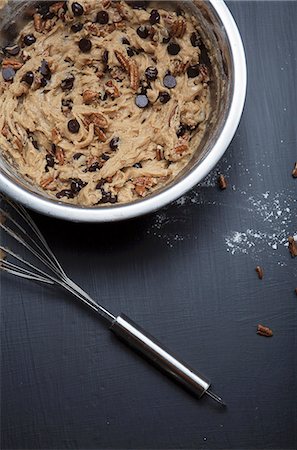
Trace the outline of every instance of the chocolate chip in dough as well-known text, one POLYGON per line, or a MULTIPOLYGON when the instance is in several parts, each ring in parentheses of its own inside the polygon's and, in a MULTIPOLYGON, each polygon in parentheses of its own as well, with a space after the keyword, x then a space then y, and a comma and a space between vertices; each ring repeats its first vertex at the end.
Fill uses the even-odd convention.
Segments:
POLYGON ((199 47, 200 43, 201 43, 201 39, 199 34, 196 31, 192 33, 190 37, 190 41, 193 47, 199 47))
POLYGON ((23 76, 21 80, 22 81, 29 85, 30 87, 33 83, 34 79, 34 73, 31 71, 27 71, 29 72, 26 72, 23 76))
POLYGON ((2 69, 2 75, 4 80, 7 81, 12 81, 15 75, 15 70, 11 67, 6 67, 2 69))
POLYGON ((96 22, 103 25, 108 23, 109 21, 109 15, 107 11, 99 11, 97 14, 96 18, 96 22))
POLYGON ((167 103, 171 98, 170 94, 165 91, 164 92, 160 92, 159 97, 158 97, 160 102, 163 104, 167 103))
POLYGON ((198 76, 200 72, 199 65, 200 64, 197 64, 193 65, 187 68, 187 74, 189 78, 194 78, 198 76))
POLYGON ((33 34, 29 34, 24 36, 23 41, 26 46, 29 46, 35 43, 36 41, 36 39, 34 35, 33 34))
POLYGON ((71 190, 74 194, 78 194, 82 188, 86 186, 87 184, 87 183, 78 178, 76 179, 71 179, 71 190))
POLYGON ((112 150, 116 150, 118 148, 119 142, 119 137, 113 137, 110 142, 109 145, 112 150))
POLYGON ((155 23, 160 23, 160 15, 158 11, 159 10, 153 9, 150 14, 150 20, 149 18, 151 25, 157 24, 155 23))
POLYGON ((75 78, 75 77, 71 74, 65 78, 61 83, 61 89, 64 91, 71 90, 73 87, 74 82, 75 78))
POLYGON ((149 102, 148 97, 146 95, 142 94, 138 95, 137 94, 135 101, 136 105, 140 108, 144 108, 148 106, 149 102))
POLYGON ((71 27, 71 31, 75 33, 76 33, 82 30, 83 26, 83 24, 78 22, 78 23, 73 24, 71 27))
POLYGON ((83 15, 84 11, 84 9, 82 5, 77 2, 74 2, 71 6, 73 14, 77 17, 83 15))
POLYGON ((163 80, 163 83, 166 88, 171 89, 175 87, 176 87, 176 80, 174 76, 169 74, 165 76, 163 80))
POLYGON ((138 36, 142 38, 142 39, 146 39, 148 37, 149 33, 149 31, 146 26, 142 25, 138 27, 136 31, 137 31, 138 36))
POLYGON ((156 67, 149 67, 145 70, 145 74, 146 78, 150 81, 152 81, 156 79, 158 75, 158 71, 156 67))
POLYGON ((84 53, 86 53, 90 51, 92 47, 92 44, 90 40, 86 38, 82 38, 79 42, 79 45, 78 43, 80 50, 84 53))
POLYGON ((179 44, 175 43, 171 42, 173 43, 169 43, 168 47, 167 45, 167 50, 170 55, 176 55, 180 52, 180 48, 181 49, 179 44))
POLYGON ((69 199, 70 199, 74 198, 74 194, 71 189, 66 189, 64 190, 63 190, 57 193, 56 196, 59 199, 63 198, 61 197, 65 197, 69 199))
POLYGON ((3 47, 3 52, 8 55, 11 56, 16 56, 18 55, 20 51, 20 47, 17 45, 13 45, 15 46, 8 46, 4 48, 3 47))
POLYGON ((71 133, 78 133, 80 128, 80 126, 79 122, 75 119, 71 119, 71 121, 70 119, 67 125, 68 129, 71 133))

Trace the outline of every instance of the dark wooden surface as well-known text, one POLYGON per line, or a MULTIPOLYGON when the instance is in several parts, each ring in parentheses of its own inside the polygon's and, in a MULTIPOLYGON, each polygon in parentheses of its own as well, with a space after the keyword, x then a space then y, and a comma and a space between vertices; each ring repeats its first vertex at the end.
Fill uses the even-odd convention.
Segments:
POLYGON ((296 265, 284 243, 288 235, 297 234, 296 205, 297 180, 292 179, 291 172, 297 156, 296 136, 297 100, 296 86, 297 2, 229 2, 242 34, 248 61, 248 92, 245 110, 239 129, 225 156, 207 180, 178 202, 152 215, 125 223, 105 226, 72 224, 34 215, 53 248, 73 278, 114 313, 124 312, 157 337, 185 360, 211 378, 214 390, 224 398, 228 406, 224 411, 207 398, 197 401, 119 343, 93 315, 71 301, 65 294, 5 276, 1 278, 2 314, 1 328, 2 360, 1 368, 2 406, 2 449, 252 449, 296 449, 296 320, 297 298, 293 290, 297 287, 296 265), (223 192, 217 189, 215 179, 220 170, 228 176, 229 188, 223 192), (256 335, 257 323, 271 326, 275 335, 269 339, 256 335), (257 263, 264 267, 264 278, 261 282, 254 271, 257 263))

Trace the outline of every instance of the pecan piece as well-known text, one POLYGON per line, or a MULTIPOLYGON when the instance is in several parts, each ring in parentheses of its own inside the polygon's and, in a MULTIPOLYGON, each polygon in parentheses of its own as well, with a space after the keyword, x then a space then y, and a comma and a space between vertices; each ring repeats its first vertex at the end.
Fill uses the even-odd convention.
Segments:
POLYGON ((292 172, 292 176, 295 178, 297 178, 297 162, 295 162, 294 168, 292 172))
POLYGON ((12 67, 15 71, 16 70, 20 69, 23 65, 24 64, 20 61, 16 59, 10 58, 4 58, 2 62, 2 67, 3 69, 8 67, 12 67))
POLYGON ((157 161, 159 161, 163 159, 164 159, 164 149, 161 147, 163 146, 157 145, 156 153, 156 157, 157 161))
POLYGON ((114 52, 116 57, 121 65, 125 71, 129 73, 130 69, 130 66, 129 59, 124 56, 120 51, 115 50, 114 52))
POLYGON ((185 134, 185 135, 179 138, 178 142, 173 149, 173 152, 179 155, 181 155, 188 150, 189 146, 188 147, 189 135, 185 134))
POLYGON ((288 237, 289 247, 289 251, 292 257, 292 258, 297 256, 297 243, 292 235, 288 237))
POLYGON ((33 18, 35 30, 40 33, 42 32, 44 28, 44 24, 42 20, 42 16, 41 15, 36 13, 37 14, 34 14, 33 18))
POLYGON ((19 138, 17 137, 15 137, 12 142, 15 147, 17 148, 20 153, 22 153, 23 147, 23 146, 19 138))
POLYGON ((101 142, 106 142, 107 138, 107 137, 104 132, 104 131, 99 128, 98 126, 94 126, 94 132, 97 137, 98 137, 101 142))
POLYGON ((255 271, 257 272, 258 276, 258 277, 261 281, 263 278, 264 272, 262 268, 263 267, 257 266, 256 267, 255 271))
POLYGON ((186 22, 184 18, 180 17, 175 20, 174 21, 171 28, 171 35, 177 38, 182 38, 184 35, 186 31, 186 22))
POLYGON ((264 326, 260 324, 258 324, 257 329, 257 334, 268 337, 272 337, 273 335, 273 334, 272 330, 268 327, 264 326))
POLYGON ((52 136, 52 140, 54 144, 58 144, 62 139, 62 138, 57 128, 55 126, 52 130, 51 134, 52 136))
POLYGON ((136 193, 140 196, 143 197, 145 196, 146 189, 145 186, 136 185, 135 188, 136 193))
POLYGON ((40 186, 44 189, 46 189, 50 183, 51 184, 54 180, 54 176, 49 176, 51 177, 48 177, 40 181, 40 186))
POLYGON ((136 190, 137 194, 143 197, 145 194, 147 189, 153 186, 153 184, 152 177, 148 176, 142 176, 144 177, 139 177, 135 178, 134 182, 135 188, 135 192, 136 190))
POLYGON ((7 123, 4 123, 3 127, 1 131, 1 133, 4 137, 8 138, 9 131, 9 127, 8 127, 7 123))
POLYGON ((140 81, 138 65, 137 65, 136 61, 132 60, 129 65, 130 84, 132 89, 136 91, 138 89, 140 81))
POLYGON ((102 4, 103 8, 108 9, 110 6, 112 2, 111 0, 102 0, 102 4))
POLYGON ((58 161, 59 165, 63 165, 65 160, 65 155, 63 149, 60 147, 56 147, 56 151, 55 154, 56 158, 58 161))
POLYGON ((120 96, 120 93, 118 87, 114 84, 112 80, 109 80, 106 84, 105 92, 109 95, 110 95, 112 99, 116 98, 120 96))
POLYGON ((227 187, 227 181, 224 175, 222 174, 220 174, 218 178, 218 183, 219 187, 221 190, 225 190, 227 187))
POLYGON ((97 98, 98 100, 98 93, 94 92, 90 90, 85 90, 83 93, 83 99, 84 103, 88 105, 95 101, 97 98))
POLYGON ((49 9, 51 13, 52 12, 56 14, 57 14, 60 9, 63 8, 65 2, 58 2, 53 4, 52 4, 49 9))

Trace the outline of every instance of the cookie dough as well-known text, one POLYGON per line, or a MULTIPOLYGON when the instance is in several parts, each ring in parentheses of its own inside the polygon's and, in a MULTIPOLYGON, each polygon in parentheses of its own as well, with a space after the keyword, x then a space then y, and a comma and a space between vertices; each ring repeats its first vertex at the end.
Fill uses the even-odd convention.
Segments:
POLYGON ((78 2, 42 2, 36 9, 31 20, 22 31, 15 45, 3 49, 2 70, 0 78, 0 150, 23 176, 57 200, 87 206, 130 202, 146 196, 170 182, 187 165, 204 133, 210 112, 209 69, 205 48, 197 30, 195 19, 179 8, 165 9, 166 3, 82 0, 78 2))

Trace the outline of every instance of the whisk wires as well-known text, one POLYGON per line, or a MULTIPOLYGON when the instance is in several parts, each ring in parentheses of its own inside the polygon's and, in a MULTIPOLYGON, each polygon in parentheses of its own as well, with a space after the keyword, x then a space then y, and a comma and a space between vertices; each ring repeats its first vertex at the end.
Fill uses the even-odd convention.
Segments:
POLYGON ((69 292, 77 299, 99 314, 105 319, 112 323, 115 319, 115 316, 91 298, 84 290, 68 277, 37 226, 29 214, 23 206, 19 205, 0 193, 0 197, 2 201, 10 211, 0 208, 0 225, 1 229, 35 258, 44 266, 44 270, 21 256, 6 246, 0 245, 0 269, 13 275, 42 283, 56 285, 60 286, 69 292), (15 212, 17 214, 17 218, 12 217, 15 212), (24 226, 19 223, 23 220, 24 226), (14 262, 8 260, 9 256, 14 262))

